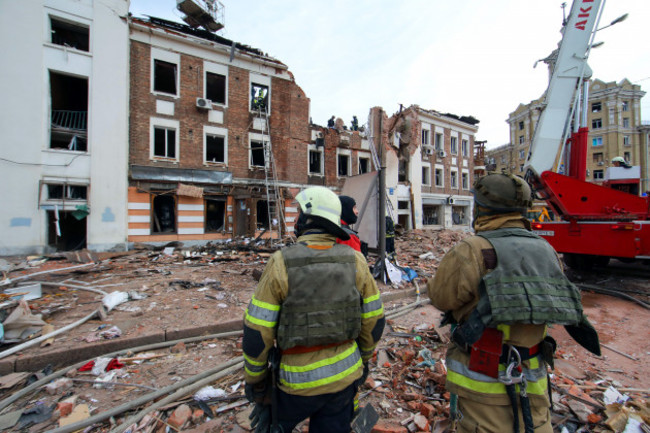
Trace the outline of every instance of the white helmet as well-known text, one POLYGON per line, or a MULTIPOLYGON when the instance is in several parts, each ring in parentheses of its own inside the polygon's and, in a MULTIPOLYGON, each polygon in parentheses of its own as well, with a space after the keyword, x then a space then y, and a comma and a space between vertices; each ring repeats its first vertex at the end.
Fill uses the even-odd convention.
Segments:
POLYGON ((616 156, 618 157, 613 158, 611 162, 614 163, 614 162, 618 162, 624 164, 626 164, 626 162, 624 158, 620 156, 616 156))
POLYGON ((328 188, 320 186, 313 186, 302 191, 295 197, 303 213, 307 218, 314 217, 320 218, 326 227, 330 233, 335 235, 340 238, 345 240, 349 239, 349 235, 341 228, 340 220, 341 216, 341 203, 337 195, 328 188))

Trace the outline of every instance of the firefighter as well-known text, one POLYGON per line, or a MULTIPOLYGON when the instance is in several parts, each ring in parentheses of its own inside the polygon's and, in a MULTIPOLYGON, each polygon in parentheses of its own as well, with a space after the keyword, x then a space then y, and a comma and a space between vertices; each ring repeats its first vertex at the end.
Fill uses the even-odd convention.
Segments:
POLYGON ((532 205, 530 186, 521 178, 508 174, 491 173, 474 183, 474 227, 476 235, 463 240, 445 255, 434 277, 427 282, 429 298, 437 308, 446 312, 444 322, 452 322, 452 341, 447 352, 447 389, 452 395, 451 413, 458 432, 521 432, 552 433, 547 376, 547 364, 552 367, 555 342, 547 334, 547 324, 563 324, 573 338, 593 353, 600 354, 598 335, 583 314, 579 290, 565 277, 557 254, 545 240, 530 232, 530 223, 525 217, 527 209, 532 205))
POLYGON ((342 195, 339 199, 341 203, 341 227, 349 236, 348 240, 337 239, 337 243, 348 245, 357 251, 362 251, 360 239, 356 231, 353 230, 349 227, 357 222, 359 212, 354 198, 342 195))
POLYGON ((613 158, 611 162, 616 167, 632 168, 632 167, 623 157, 619 156, 613 158))
POLYGON ((336 194, 324 187, 309 187, 296 196, 301 215, 297 242, 273 254, 267 264, 245 314, 242 349, 245 361, 246 396, 256 404, 251 414, 252 426, 259 432, 291 432, 295 426, 306 418, 310 418, 310 432, 349 433, 354 408, 354 394, 368 375, 368 363, 383 332, 385 320, 379 292, 362 254, 336 242, 337 237, 346 239, 350 236, 340 228, 341 204, 336 194))

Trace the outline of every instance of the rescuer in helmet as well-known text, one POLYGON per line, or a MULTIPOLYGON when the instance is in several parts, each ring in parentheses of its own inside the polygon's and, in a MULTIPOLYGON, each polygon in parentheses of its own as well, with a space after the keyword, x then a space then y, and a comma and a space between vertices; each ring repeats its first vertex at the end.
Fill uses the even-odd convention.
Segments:
POLYGON ((359 212, 357 208, 355 199, 349 196, 341 195, 339 199, 341 203, 341 228, 349 235, 349 239, 338 239, 337 243, 348 245, 357 251, 362 251, 361 246, 361 242, 357 232, 349 227, 357 222, 359 212))
POLYGON ((532 233, 525 215, 532 202, 531 188, 522 178, 509 174, 490 173, 476 181, 472 191, 474 195, 474 227, 476 235, 462 240, 445 255, 434 277, 427 282, 428 293, 433 304, 445 313, 445 323, 452 323, 452 341, 447 352, 447 388, 452 394, 451 414, 456 423, 458 432, 520 432, 552 433, 547 385, 546 364, 552 365, 555 343, 546 333, 548 324, 563 324, 573 338, 593 353, 601 354, 597 334, 583 314, 580 292, 564 275, 558 256, 548 242, 532 233))
POLYGON ((383 332, 385 320, 379 292, 362 254, 345 245, 336 244, 337 238, 348 239, 348 234, 340 227, 341 203, 336 195, 327 188, 318 186, 305 189, 296 196, 300 209, 297 225, 297 243, 274 253, 267 264, 245 314, 242 346, 245 363, 246 397, 257 404, 251 414, 252 424, 256 432, 281 431, 288 433, 304 419, 310 418, 310 432, 350 433, 355 393, 368 375, 368 363, 383 332))
POLYGON ((616 167, 632 168, 632 167, 623 157, 619 156, 613 158, 611 162, 616 167))

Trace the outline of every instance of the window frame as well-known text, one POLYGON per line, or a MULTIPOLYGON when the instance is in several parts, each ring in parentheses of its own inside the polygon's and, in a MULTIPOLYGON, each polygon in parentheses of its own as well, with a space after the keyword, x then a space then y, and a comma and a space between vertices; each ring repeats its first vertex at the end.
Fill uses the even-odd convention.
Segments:
POLYGON ((591 128, 592 130, 601 129, 603 128, 603 125, 602 118, 593 118, 591 124, 591 128))
POLYGON ((209 99, 215 105, 226 107, 228 106, 228 81, 229 77, 228 73, 229 71, 228 66, 214 63, 206 61, 204 61, 204 68, 203 77, 204 81, 203 86, 203 95, 205 99, 209 99), (208 74, 218 75, 224 77, 224 102, 219 102, 212 99, 208 97, 208 74))
POLYGON ((270 115, 272 108, 272 93, 271 78, 265 75, 254 73, 249 73, 248 98, 248 107, 249 111, 253 113, 257 113, 257 109, 253 107, 253 97, 251 91, 255 85, 267 88, 267 95, 265 96, 266 102, 266 110, 270 115))
POLYGON ((430 163, 422 163, 422 185, 428 187, 432 186, 431 177, 431 167, 430 163), (425 177, 425 170, 427 174, 425 177))
POLYGON ((228 130, 225 128, 216 127, 204 125, 203 130, 203 164, 211 166, 228 166, 228 130), (210 161, 207 159, 208 141, 208 136, 212 136, 221 137, 224 139, 223 148, 224 156, 222 161, 210 161))
POLYGON ((318 146, 314 144, 309 144, 308 148, 307 157, 307 170, 308 176, 315 176, 324 177, 324 146, 318 146), (310 172, 311 168, 310 155, 312 152, 319 153, 320 163, 319 172, 310 172))
POLYGON ((180 98, 180 81, 181 61, 180 54, 152 47, 151 49, 150 80, 150 92, 155 95, 171 97, 176 99, 180 98), (156 60, 175 65, 175 94, 157 90, 155 88, 155 78, 156 60))
POLYGON ((444 150, 444 134, 441 132, 436 132, 435 135, 434 142, 434 146, 435 150, 444 150))
POLYGON ((622 119, 622 127, 625 128, 630 128, 630 119, 629 117, 625 117, 623 118, 622 119))
POLYGON ((469 155, 469 141, 470 140, 462 138, 464 139, 461 139, 461 152, 463 157, 468 157, 469 155))
POLYGON ((470 173, 467 171, 463 170, 461 173, 461 189, 464 190, 469 190, 470 188, 470 173))
POLYGON ((453 135, 450 138, 450 153, 453 155, 458 155, 458 137, 453 135))
POLYGON ((370 156, 367 156, 357 155, 357 164, 358 174, 362 174, 369 173, 371 170, 371 160, 370 156), (364 160, 367 162, 366 167, 367 167, 367 171, 362 172, 361 169, 361 161, 364 160))
POLYGON ((351 153, 349 150, 337 149, 336 168, 337 178, 345 178, 351 176, 351 153), (343 156, 347 157, 347 168, 346 166, 347 175, 340 175, 340 158, 343 156))
POLYGON ((596 137, 592 137, 592 147, 596 147, 603 146, 603 138, 602 136, 598 136, 596 137))
POLYGON ((422 128, 421 135, 421 145, 429 145, 429 141, 430 129, 424 128, 422 128))
POLYGON ((593 170, 593 179, 596 180, 604 180, 604 170, 597 169, 599 170, 593 170))
POLYGON ((444 188, 445 182, 445 178, 444 167, 439 165, 434 166, 433 179, 434 186, 440 188, 444 188), (438 180, 440 180, 440 183, 438 183, 438 180), (438 175, 439 172, 439 177, 438 175))
POLYGON ((47 42, 58 47, 62 47, 84 53, 92 53, 92 40, 91 23, 79 21, 79 19, 73 19, 55 14, 51 13, 48 13, 48 23, 49 37, 47 42), (65 26, 77 27, 86 31, 87 33, 87 41, 88 49, 86 50, 55 42, 53 37, 55 33, 53 22, 53 20, 65 26))
POLYGON ((450 171, 450 188, 454 189, 458 189, 459 185, 459 181, 458 170, 453 168, 450 171))
POLYGON ((591 112, 593 113, 597 113, 602 111, 602 102, 598 101, 591 103, 591 112))
POLYGON ((150 160, 155 161, 179 162, 180 155, 180 133, 179 135, 180 123, 178 120, 151 117, 150 120, 150 126, 149 130, 150 136, 150 160), (175 130, 175 156, 174 158, 159 156, 155 155, 155 128, 162 128, 166 130, 175 130))

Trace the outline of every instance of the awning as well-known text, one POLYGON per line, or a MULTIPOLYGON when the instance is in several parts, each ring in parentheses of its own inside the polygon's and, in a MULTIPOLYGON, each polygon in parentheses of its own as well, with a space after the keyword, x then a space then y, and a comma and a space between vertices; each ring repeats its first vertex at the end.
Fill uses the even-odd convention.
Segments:
POLYGON ((152 181, 197 183, 211 185, 228 184, 232 184, 232 173, 223 171, 187 169, 156 167, 131 165, 130 170, 130 178, 133 180, 152 181))
POLYGON ((422 197, 422 204, 425 205, 442 205, 446 203, 446 198, 436 198, 422 197))

